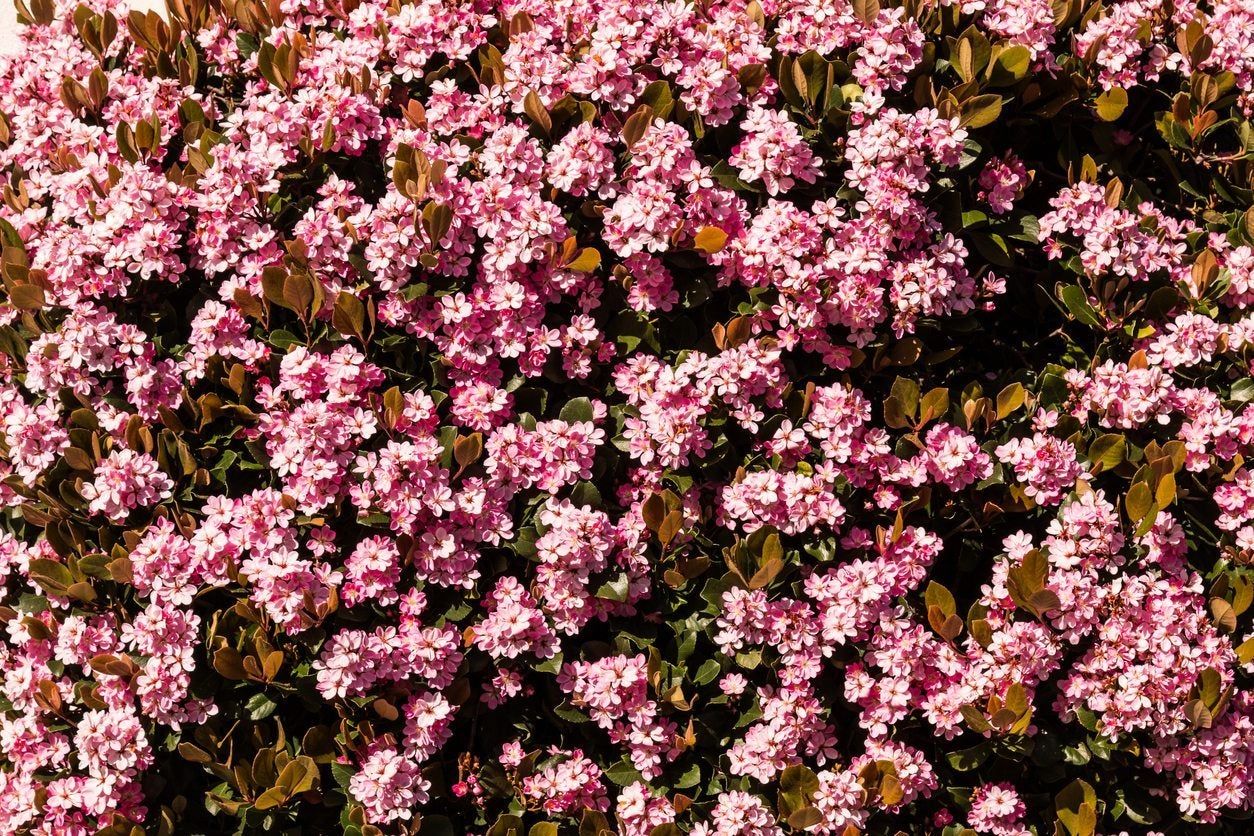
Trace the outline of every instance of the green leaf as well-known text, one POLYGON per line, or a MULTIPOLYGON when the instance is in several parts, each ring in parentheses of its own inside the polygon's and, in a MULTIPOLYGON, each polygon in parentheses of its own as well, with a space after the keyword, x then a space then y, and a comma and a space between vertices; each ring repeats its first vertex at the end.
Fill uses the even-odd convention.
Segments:
POLYGON ((949 391, 943 387, 938 387, 929 391, 920 401, 920 421, 926 423, 937 418, 943 417, 949 409, 949 391))
POLYGON ((592 483, 587 481, 580 481, 573 487, 570 498, 573 504, 577 506, 587 506, 593 508, 600 508, 602 505, 602 497, 600 492, 596 486, 592 483))
POLYGON ((585 808, 580 821, 579 830, 579 836, 599 836, 600 832, 609 829, 609 823, 604 814, 589 808, 585 808))
POLYGON ((29 563, 28 574, 31 580, 36 583, 47 593, 62 596, 75 581, 73 576, 66 566, 57 561, 49 559, 31 559, 29 563))
POLYGON ((1100 321, 1096 311, 1091 305, 1084 291, 1077 285, 1064 285, 1058 291, 1059 297, 1073 317, 1077 320, 1089 326, 1097 326, 1100 321))
POLYGON ((347 791, 350 782, 355 772, 343 764, 332 762, 331 767, 332 775, 340 786, 347 791))
POLYGON ((1233 384, 1230 390, 1229 399, 1241 403, 1247 403, 1254 399, 1254 378, 1246 377, 1233 384))
POLYGON ((0 240, 6 246, 21 248, 25 245, 15 227, 7 221, 0 219, 0 240))
POLYGON ((1097 817, 1097 803, 1096 794, 1092 786, 1083 780, 1077 779, 1061 791, 1056 797, 1056 808, 1058 820, 1071 836, 1093 836, 1096 831, 1097 817))
POLYGON ((999 234, 979 231, 970 233, 970 240, 980 255, 994 265, 1004 267, 1014 267, 1015 265, 1005 238, 999 234))
POLYGON ((1098 116, 1102 121, 1112 122, 1118 119, 1128 106, 1128 94, 1123 88, 1114 87, 1098 96, 1095 102, 1095 108, 1098 116))
POLYGON ((890 397, 895 398, 899 404, 904 415, 911 420, 917 414, 920 398, 920 386, 912 380, 902 377, 896 377, 891 389, 890 397))
POLYGON ((1094 464, 1101 464, 1103 470, 1110 470, 1117 466, 1124 460, 1126 452, 1126 440, 1122 434, 1106 434, 1095 440, 1090 446, 1088 452, 1088 459, 1094 464))
POLYGON ((669 83, 663 79, 651 83, 646 87, 640 98, 641 102, 650 106, 658 118, 666 119, 673 108, 673 95, 669 83))
POLYGON ((526 831, 522 819, 515 815, 506 814, 499 817, 487 832, 486 836, 524 836, 526 831))
POLYGON ((560 718, 568 722, 577 724, 589 722, 591 718, 583 712, 575 708, 568 702, 564 702, 553 709, 553 713, 560 718))
POLYGON ((804 765, 793 765, 784 769, 779 778, 779 805, 781 814, 786 816, 809 805, 819 787, 819 781, 814 772, 804 765))
POLYGON ((282 329, 278 329, 270 332, 268 339, 271 345, 277 348, 285 350, 294 345, 300 345, 304 343, 295 335, 288 331, 282 329))
POLYGON ((1027 46, 1016 44, 1001 51, 994 60, 992 69, 990 73, 990 81, 997 85, 1008 85, 1022 80, 1028 73, 1031 63, 1031 54, 1027 46))
POLYGON ((992 753, 994 747, 990 741, 986 741, 971 747, 950 753, 946 756, 950 766, 959 771, 972 771, 984 763, 992 753))
POLYGON ((593 408, 590 400, 585 397, 579 397, 568 401, 559 413, 560 420, 570 423, 581 422, 591 422, 594 418, 593 408))
POLYGON ((627 354, 634 352, 642 344, 655 351, 659 351, 661 347, 653 324, 636 313, 631 311, 619 313, 610 324, 608 333, 613 334, 617 343, 621 345, 627 354))
POLYGON ((625 757, 605 770, 605 775, 618 786, 626 786, 639 781, 643 781, 643 777, 630 761, 625 757))
POLYGON ((1125 497, 1125 507, 1130 521, 1134 523, 1140 523, 1149 513, 1153 505, 1153 496, 1148 484, 1144 482, 1137 482, 1129 490, 1125 497))
POLYGON ((1162 820, 1162 814, 1154 805, 1154 801, 1144 790, 1137 786, 1131 785, 1117 790, 1117 796, 1122 803, 1126 814, 1133 822, 1143 825, 1153 825, 1162 820))
POLYGON ((687 789, 698 785, 701 780, 701 772, 699 763, 695 763, 687 769, 682 774, 675 784, 675 789, 687 789))
POLYGON ((964 229, 971 229, 986 225, 988 217, 985 212, 977 210, 967 210, 962 212, 961 217, 961 224, 964 229))
POLYGON ((721 665, 716 659, 707 659, 700 667, 692 679, 695 684, 699 685, 703 685, 711 682, 719 676, 721 672, 721 665))
POLYGON ((273 715, 278 706, 276 702, 269 698, 266 694, 257 693, 246 702, 245 706, 248 710, 250 719, 255 721, 264 719, 273 715))
POLYGON ((963 127, 974 129, 986 126, 997 120, 1002 110, 1002 99, 1000 95, 994 94, 982 94, 968 99, 961 103, 959 111, 960 117, 960 123, 963 127))
POLYGON ((925 591, 925 602, 928 607, 936 606, 947 616, 956 613, 956 602, 951 592, 944 586, 934 581, 930 581, 925 591))
POLYGON ((630 578, 626 572, 621 572, 614 578, 604 583, 596 590, 595 597, 620 602, 627 601, 630 585, 630 578))
POLYGON ((992 727, 982 711, 975 707, 970 705, 963 705, 960 710, 963 717, 969 727, 978 734, 982 734, 990 730, 992 727))
POLYGON ((1060 404, 1069 396, 1069 386, 1061 375, 1051 372, 1047 372, 1041 376, 1038 394, 1041 405, 1051 407, 1060 404))

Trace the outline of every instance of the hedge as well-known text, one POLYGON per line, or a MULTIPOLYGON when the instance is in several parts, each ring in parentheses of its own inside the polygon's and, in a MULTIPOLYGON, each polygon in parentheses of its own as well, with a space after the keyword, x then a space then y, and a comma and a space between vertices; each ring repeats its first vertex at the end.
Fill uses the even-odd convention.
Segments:
POLYGON ((123 0, 18 0, 20 51, 0 59, 0 273, 0 833, 27 834, 309 833, 534 836, 1247 833, 1254 808, 1254 466, 1254 45, 1254 5, 1242 0, 171 0, 163 13, 132 11, 123 0))

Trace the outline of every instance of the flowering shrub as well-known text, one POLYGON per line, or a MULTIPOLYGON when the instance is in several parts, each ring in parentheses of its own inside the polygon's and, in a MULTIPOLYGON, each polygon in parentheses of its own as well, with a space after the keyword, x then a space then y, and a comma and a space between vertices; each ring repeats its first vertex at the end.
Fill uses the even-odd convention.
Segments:
POLYGON ((0 59, 1 242, 0 365, 0 832, 37 834, 272 833, 708 836, 1245 832, 1254 809, 1254 465, 1254 123, 1254 7, 1246 0, 732 0, 171 0, 166 15, 129 11, 123 0, 20 0, 22 52, 0 59))

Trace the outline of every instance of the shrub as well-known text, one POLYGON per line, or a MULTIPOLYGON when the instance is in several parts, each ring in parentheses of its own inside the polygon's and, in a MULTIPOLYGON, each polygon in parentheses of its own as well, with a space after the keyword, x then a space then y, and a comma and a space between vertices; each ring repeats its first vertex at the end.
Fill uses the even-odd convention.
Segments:
POLYGON ((0 60, 4 304, 0 305, 0 578, 0 829, 7 833, 381 833, 621 836, 924 833, 1244 832, 1254 803, 1251 602, 1254 598, 1254 380, 1254 126, 1254 8, 1245 0, 1136 0, 543 2, 172 0, 164 18, 111 1, 25 0, 20 53, 0 60))

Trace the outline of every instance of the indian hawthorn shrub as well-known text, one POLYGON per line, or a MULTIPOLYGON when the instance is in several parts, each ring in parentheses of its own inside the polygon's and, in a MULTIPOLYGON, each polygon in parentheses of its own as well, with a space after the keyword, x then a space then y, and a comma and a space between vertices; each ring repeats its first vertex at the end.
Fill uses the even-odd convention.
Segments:
POLYGON ((1254 210, 1254 5, 1244 0, 171 0, 165 15, 130 11, 122 0, 19 0, 21 52, 0 60, 2 301, 0 313, 0 832, 8 834, 276 833, 693 836, 944 834, 1248 833, 1254 805, 1254 569, 1254 210))

